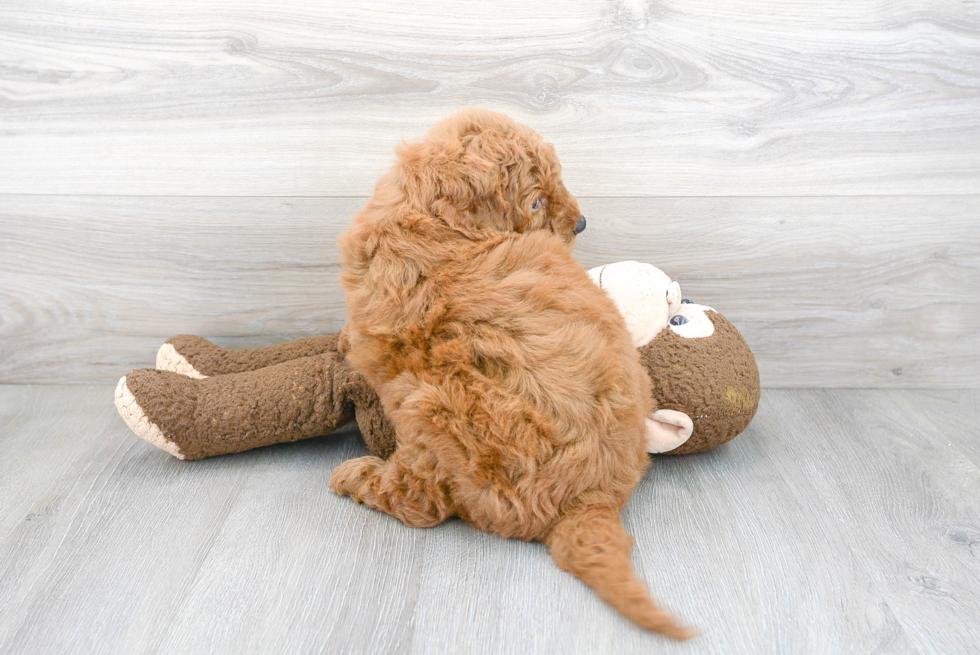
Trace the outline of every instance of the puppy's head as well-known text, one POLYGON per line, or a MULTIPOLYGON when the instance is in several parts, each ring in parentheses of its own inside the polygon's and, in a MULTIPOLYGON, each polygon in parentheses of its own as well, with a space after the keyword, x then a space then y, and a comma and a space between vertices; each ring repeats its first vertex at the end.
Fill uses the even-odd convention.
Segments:
POLYGON ((399 148, 395 172, 406 198, 418 210, 445 221, 453 228, 469 236, 477 236, 500 232, 526 232, 534 230, 550 230, 570 243, 585 226, 577 201, 563 185, 560 174, 561 167, 552 145, 544 142, 537 133, 501 114, 479 109, 469 109, 435 125, 422 141, 402 144, 399 148))

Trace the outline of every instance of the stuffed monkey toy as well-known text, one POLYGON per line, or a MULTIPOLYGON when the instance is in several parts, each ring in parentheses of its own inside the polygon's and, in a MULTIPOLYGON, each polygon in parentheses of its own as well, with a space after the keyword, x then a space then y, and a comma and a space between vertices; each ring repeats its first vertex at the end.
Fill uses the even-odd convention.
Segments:
MULTIPOLYGON (((120 414, 137 435, 178 458, 193 460, 331 433, 354 419, 371 454, 386 458, 395 450, 395 431, 373 389, 345 360, 343 332, 339 335, 308 338, 264 348, 241 350, 224 349, 199 336, 181 335, 168 340, 157 353, 157 369, 138 369, 120 379, 114 401, 120 414)), ((759 378, 754 358, 745 341, 730 322, 712 309, 682 300, 679 285, 654 266, 635 262, 619 262, 589 270, 591 278, 611 296, 625 320, 651 378, 656 410, 647 420, 648 450, 652 453, 687 454, 703 451, 728 441, 744 430, 754 415, 759 399, 759 378)))
POLYGON ((679 285, 654 265, 625 261, 589 269, 590 278, 610 295, 623 317, 640 353, 641 361, 649 373, 656 411, 647 419, 647 446, 650 453, 685 454, 698 453, 728 442, 744 430, 755 415, 760 397, 760 380, 755 358, 742 336, 728 320, 713 309, 682 298, 679 285))

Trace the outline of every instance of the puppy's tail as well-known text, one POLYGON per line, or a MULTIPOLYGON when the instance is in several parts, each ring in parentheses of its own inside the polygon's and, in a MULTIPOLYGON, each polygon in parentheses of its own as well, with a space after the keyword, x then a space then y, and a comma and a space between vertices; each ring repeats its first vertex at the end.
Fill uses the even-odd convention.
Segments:
POLYGON ((636 576, 629 563, 633 541, 624 528, 618 511, 611 506, 580 505, 559 520, 544 540, 553 558, 560 568, 571 573, 589 586, 604 600, 639 626, 679 640, 689 639, 697 634, 692 630, 678 625, 671 616, 650 598, 643 584, 636 576))

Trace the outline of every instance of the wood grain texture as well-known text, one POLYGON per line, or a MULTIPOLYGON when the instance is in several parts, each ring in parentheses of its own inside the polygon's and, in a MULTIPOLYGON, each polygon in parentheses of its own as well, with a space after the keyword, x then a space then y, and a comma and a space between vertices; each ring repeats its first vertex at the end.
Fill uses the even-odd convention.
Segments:
MULTIPOLYGON (((628 259, 653 262, 679 281, 686 296, 719 309, 737 325, 755 352, 767 387, 980 387, 980 304, 976 292, 980 287, 980 196, 966 197, 615 199, 581 199, 590 227, 578 240, 576 255, 585 267, 628 259)), ((110 382, 134 367, 152 366, 157 346, 170 336, 184 332, 206 335, 228 346, 262 345, 339 330, 346 316, 339 286, 336 239, 365 199, 64 197, 0 196, 0 380, 8 382, 110 382)))
POLYGON ((188 332, 227 338, 225 345, 272 343, 304 335, 335 332, 345 324, 345 309, 339 287, 336 240, 364 200, 47 197, 0 197, 0 377, 25 382, 108 382, 136 366, 152 366, 162 336, 188 332))
POLYGON ((478 12, 438 0, 360 2, 181 0, 152 4, 114 0, 6 0, 0 14, 0 193, 364 196, 390 162, 395 142, 422 134, 432 122, 467 105, 491 106, 527 122, 556 144, 571 188, 586 196, 713 195, 976 194, 980 162, 980 4, 961 0, 807 3, 748 0, 720 5, 706 0, 581 2, 513 0, 481 5, 478 12))
POLYGON ((556 568, 541 545, 498 539, 454 520, 431 530, 415 530, 327 491, 330 469, 365 450, 354 432, 193 463, 180 462, 136 439, 111 410, 112 387, 0 386, 0 576, 0 652, 200 653, 219 652, 595 653, 971 653, 980 638, 980 472, 975 454, 980 438, 980 391, 767 390, 753 425, 732 443, 696 457, 657 458, 623 514, 637 542, 633 563, 663 602, 703 629, 703 635, 689 644, 671 644, 637 629, 595 598, 586 587, 556 568))

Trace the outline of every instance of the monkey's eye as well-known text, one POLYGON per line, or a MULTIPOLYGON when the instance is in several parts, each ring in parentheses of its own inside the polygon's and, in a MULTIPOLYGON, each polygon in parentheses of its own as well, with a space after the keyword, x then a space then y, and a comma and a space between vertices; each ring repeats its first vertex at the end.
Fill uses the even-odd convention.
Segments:
POLYGON ((681 315, 676 315, 670 318, 669 323, 674 326, 678 326, 686 324, 688 321, 688 319, 681 315))
POLYGON ((681 303, 684 304, 693 304, 693 301, 689 299, 686 298, 682 298, 681 303))
POLYGON ((545 202, 544 198, 538 197, 532 206, 532 211, 536 212, 543 208, 545 202))

